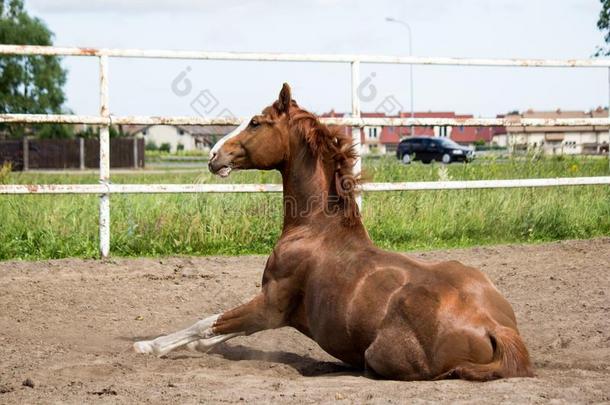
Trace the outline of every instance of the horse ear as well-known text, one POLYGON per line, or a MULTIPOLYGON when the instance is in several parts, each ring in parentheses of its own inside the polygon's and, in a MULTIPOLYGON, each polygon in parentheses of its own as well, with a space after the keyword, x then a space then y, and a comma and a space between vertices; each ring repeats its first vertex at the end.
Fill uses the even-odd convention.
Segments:
POLYGON ((286 83, 284 83, 278 97, 278 110, 280 114, 288 112, 292 99, 290 86, 286 83))

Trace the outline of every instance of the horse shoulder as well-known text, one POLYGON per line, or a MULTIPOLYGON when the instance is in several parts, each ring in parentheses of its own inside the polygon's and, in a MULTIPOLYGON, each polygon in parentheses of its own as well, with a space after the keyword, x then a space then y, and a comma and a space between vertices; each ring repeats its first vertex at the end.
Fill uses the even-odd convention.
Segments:
POLYGON ((315 257, 312 252, 318 249, 319 242, 312 238, 305 232, 299 232, 283 236, 276 244, 266 263, 264 275, 264 282, 268 279, 301 276, 307 269, 311 267, 315 257))

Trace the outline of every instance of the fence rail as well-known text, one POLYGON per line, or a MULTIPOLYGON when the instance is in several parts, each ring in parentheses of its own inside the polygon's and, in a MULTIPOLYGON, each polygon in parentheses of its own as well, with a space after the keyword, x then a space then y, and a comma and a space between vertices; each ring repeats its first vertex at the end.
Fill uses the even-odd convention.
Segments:
MULTIPOLYGON (((365 125, 378 126, 505 126, 509 127, 570 126, 610 126, 610 118, 534 119, 523 119, 519 120, 492 118, 451 119, 439 118, 362 118, 357 90, 360 83, 360 63, 380 64, 435 65, 508 67, 589 68, 604 68, 608 70, 610 87, 610 59, 499 59, 358 55, 342 55, 214 52, 190 51, 62 47, 19 45, 0 45, 0 55, 46 55, 95 57, 99 58, 100 96, 100 114, 96 116, 39 114, 0 114, 0 123, 38 123, 91 124, 100 126, 99 160, 100 164, 99 184, 15 185, 0 185, 0 194, 100 194, 99 220, 100 242, 100 253, 102 257, 108 256, 110 243, 110 193, 202 193, 247 192, 281 192, 281 184, 200 184, 196 185, 178 184, 110 184, 109 127, 114 124, 141 124, 145 125, 162 124, 187 125, 239 125, 244 119, 234 118, 171 117, 145 116, 113 116, 109 114, 108 75, 108 57, 248 61, 342 63, 349 63, 351 68, 351 94, 352 106, 351 117, 321 119, 326 124, 351 126, 354 145, 360 151, 360 128, 365 125)), ((394 183, 366 183, 361 186, 360 191, 395 191, 527 187, 569 186, 610 184, 610 176, 545 179, 527 179, 394 183)), ((359 157, 353 169, 357 175, 360 171, 361 161, 359 157)))
MULTIPOLYGON (((369 126, 494 126, 517 127, 535 127, 558 126, 562 127, 581 126, 610 126, 610 118, 563 118, 559 119, 525 118, 521 119, 505 118, 446 118, 372 117, 368 118, 348 117, 323 117, 319 120, 328 125, 340 125, 356 127, 369 126)), ((76 115, 48 114, 0 114, 0 123, 25 123, 38 124, 51 123, 74 124, 107 125, 137 124, 144 125, 215 125, 236 126, 242 123, 245 118, 203 117, 175 116, 171 117, 149 116, 111 116, 107 117, 76 115)))
MULTIPOLYGON (((0 195, 5 194, 153 194, 182 193, 226 193, 235 192, 240 193, 283 192, 282 184, 123 184, 74 184, 52 185, 0 185, 0 195)), ((357 187, 359 191, 367 192, 390 191, 443 190, 476 189, 505 188, 540 187, 598 185, 610 184, 610 176, 600 176, 598 177, 548 178, 530 179, 484 180, 456 181, 403 182, 391 183, 365 183, 357 187)))
POLYGON ((173 50, 155 50, 73 47, 61 47, 26 45, 0 45, 0 54, 23 55, 91 56, 97 56, 135 58, 176 59, 220 60, 229 61, 257 61, 290 62, 352 63, 357 62, 375 64, 404 64, 427 65, 463 66, 543 67, 555 67, 610 68, 610 59, 569 59, 565 60, 551 59, 486 58, 425 57, 406 56, 370 55, 346 54, 305 54, 283 53, 239 52, 220 52, 173 50))

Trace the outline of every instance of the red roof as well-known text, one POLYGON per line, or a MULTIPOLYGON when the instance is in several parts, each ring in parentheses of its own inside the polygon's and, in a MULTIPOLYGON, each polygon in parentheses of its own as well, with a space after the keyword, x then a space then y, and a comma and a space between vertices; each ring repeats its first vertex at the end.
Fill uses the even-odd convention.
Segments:
POLYGON ((489 127, 467 127, 462 126, 458 127, 454 127, 451 132, 451 139, 459 143, 473 143, 477 141, 491 142, 493 135, 493 128, 489 127))
POLYGON ((335 112, 334 109, 326 113, 319 114, 318 116, 321 117, 328 118, 326 117, 331 118, 337 117, 340 118, 345 116, 345 113, 343 113, 335 112))
POLYGON ((401 138, 401 137, 399 133, 400 127, 383 127, 380 137, 380 142, 383 144, 399 143, 401 138))
MULTIPOLYGON (((429 111, 427 112, 414 112, 415 118, 453 118, 457 115, 453 112, 435 112, 429 111)), ((400 112, 399 117, 403 118, 407 118, 411 116, 411 112, 400 112)))
MULTIPOLYGON (((506 134, 507 133, 506 128, 505 126, 494 126, 496 127, 492 127, 492 137, 496 135, 506 134)), ((499 114, 495 117, 498 118, 505 118, 505 114, 499 114)))
MULTIPOLYGON (((473 143, 481 140, 485 142, 491 142, 493 135, 493 127, 473 127, 459 126, 453 128, 451 132, 451 139, 457 142, 466 143, 473 143)), ((466 119, 473 118, 473 115, 467 114, 465 115, 456 115, 455 117, 459 119, 466 119)))
MULTIPOLYGON (((429 111, 427 112, 414 112, 414 118, 455 118, 455 113, 453 112, 444 111, 438 112, 429 111)), ((424 127, 419 126, 417 127, 413 127, 413 136, 434 136, 434 131, 432 126, 424 127)), ((411 127, 399 127, 398 130, 400 133, 400 137, 410 136, 411 132, 411 127)), ((399 117, 403 118, 407 118, 411 117, 411 112, 399 112, 399 117)))

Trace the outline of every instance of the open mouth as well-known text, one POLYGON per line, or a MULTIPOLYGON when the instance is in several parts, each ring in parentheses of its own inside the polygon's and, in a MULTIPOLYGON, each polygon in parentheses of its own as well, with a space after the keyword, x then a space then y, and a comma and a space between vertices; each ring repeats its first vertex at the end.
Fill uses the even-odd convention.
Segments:
POLYGON ((221 178, 225 178, 229 176, 229 175, 232 170, 232 168, 227 166, 222 166, 224 167, 220 168, 216 174, 220 176, 221 178))

